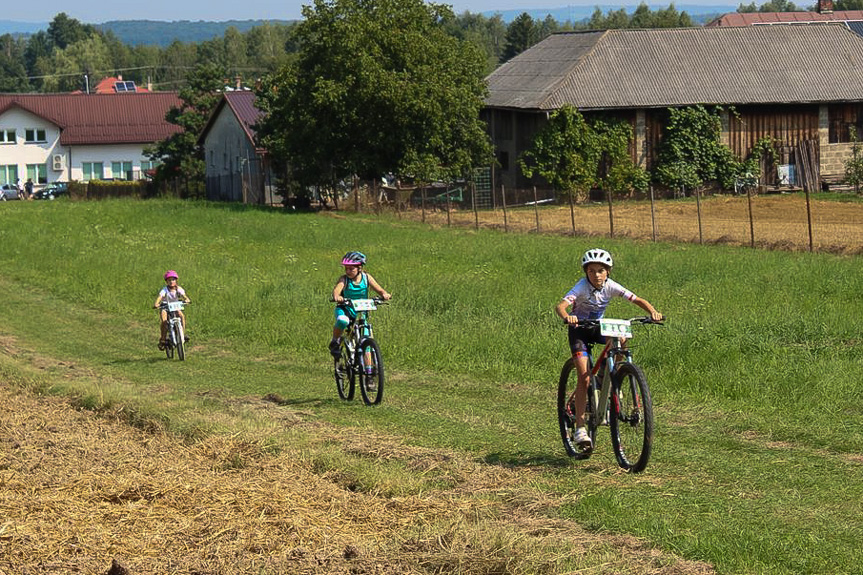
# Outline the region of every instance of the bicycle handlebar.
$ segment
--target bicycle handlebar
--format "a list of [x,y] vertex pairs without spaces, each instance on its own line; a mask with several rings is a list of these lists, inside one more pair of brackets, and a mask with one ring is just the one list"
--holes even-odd
[[[625,320],[634,323],[663,325],[668,316],[663,316],[661,320],[654,320],[648,316],[639,316]],[[579,320],[577,324],[573,327],[596,327],[600,325],[600,320]],[[568,322],[564,321],[564,326],[571,326]]]
[[[329,298],[331,303],[336,303],[340,305],[352,305],[352,299],[344,298],[341,302],[337,302],[333,298]],[[377,306],[382,304],[386,305],[390,303],[390,301],[379,297],[365,299],[372,299]]]
[[[162,301],[159,306],[153,306],[155,310],[156,309],[160,309],[167,308],[169,302],[165,301]],[[181,302],[184,306],[192,304],[190,303],[192,302],[181,301]]]

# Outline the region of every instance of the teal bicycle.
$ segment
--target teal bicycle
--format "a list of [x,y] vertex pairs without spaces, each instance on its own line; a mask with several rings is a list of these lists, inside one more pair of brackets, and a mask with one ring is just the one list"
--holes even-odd
[[359,380],[362,399],[366,405],[376,405],[382,402],[384,390],[384,369],[380,349],[374,337],[371,323],[369,317],[370,312],[376,310],[378,305],[388,303],[379,297],[372,299],[346,299],[338,305],[354,310],[353,318],[343,332],[339,356],[335,358],[334,375],[338,393],[341,399],[350,401],[354,398],[356,385]]

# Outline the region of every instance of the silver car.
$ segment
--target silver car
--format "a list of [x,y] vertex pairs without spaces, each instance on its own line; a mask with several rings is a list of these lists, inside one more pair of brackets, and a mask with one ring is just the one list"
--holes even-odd
[[16,185],[7,183],[0,186],[0,201],[15,200],[19,199],[18,190]]

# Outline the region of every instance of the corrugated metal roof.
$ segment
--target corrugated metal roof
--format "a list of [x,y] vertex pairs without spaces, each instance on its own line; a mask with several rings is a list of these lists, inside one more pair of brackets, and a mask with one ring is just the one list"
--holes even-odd
[[710,22],[706,26],[710,27],[721,26],[746,26],[762,24],[789,23],[810,23],[836,21],[858,21],[863,20],[863,10],[847,10],[822,13],[811,11],[787,12],[778,12],[728,13]]
[[504,64],[488,77],[489,95],[485,104],[490,107],[553,110],[567,103],[583,109],[645,108],[707,104],[759,104],[863,101],[863,38],[839,23],[815,26],[767,26],[632,30],[555,34]]
[[233,91],[225,93],[225,99],[244,128],[250,141],[254,143],[256,134],[254,126],[263,113],[255,106],[255,93],[251,91]]
[[151,92],[147,93],[108,94],[0,94],[0,114],[13,107],[17,106],[58,126],[61,131],[60,144],[68,145],[139,143],[149,143],[158,141],[180,131],[180,127],[166,121],[165,116],[172,106],[178,107],[182,104],[176,92]]

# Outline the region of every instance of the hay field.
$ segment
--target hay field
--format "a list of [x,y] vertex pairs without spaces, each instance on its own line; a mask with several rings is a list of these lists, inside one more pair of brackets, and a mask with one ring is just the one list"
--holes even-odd
[[[86,573],[91,575],[180,574],[305,574],[550,573],[568,572],[697,575],[714,573],[709,565],[680,559],[631,537],[590,534],[572,522],[550,518],[550,510],[561,503],[532,487],[539,474],[529,469],[514,470],[478,463],[458,453],[405,446],[396,438],[370,434],[356,435],[309,421],[270,398],[246,398],[279,419],[307,427],[321,446],[337,445],[346,456],[398,461],[417,474],[440,473],[450,478],[453,486],[401,497],[355,489],[349,477],[315,467],[313,453],[288,448],[275,455],[258,442],[236,437],[211,436],[190,445],[159,432],[135,429],[122,422],[122,410],[100,414],[74,408],[67,399],[34,396],[3,383],[0,387],[0,575]],[[13,338],[3,337],[0,346],[3,361],[27,361],[38,370],[57,361],[19,350]],[[61,362],[73,378],[78,366]]]
[[[701,227],[699,231],[698,205],[694,199],[656,201],[652,215],[650,202],[620,202],[613,205],[614,236],[650,240],[654,238],[654,221],[656,240],[751,245],[753,230],[755,247],[806,252],[810,242],[806,199],[800,195],[763,195],[752,198],[752,223],[750,227],[749,203],[746,197],[722,196],[708,197],[701,201]],[[451,211],[448,220],[446,211],[415,209],[400,213],[403,218],[422,219],[433,225],[477,226],[524,232],[536,232],[538,227],[540,233],[571,234],[573,229],[569,206],[544,206],[537,210],[532,207],[501,209],[473,211],[464,209]],[[815,251],[851,254],[863,253],[863,203],[812,199],[810,208],[812,221],[812,244]],[[611,235],[608,204],[576,205],[575,212],[575,234],[604,237]]]

